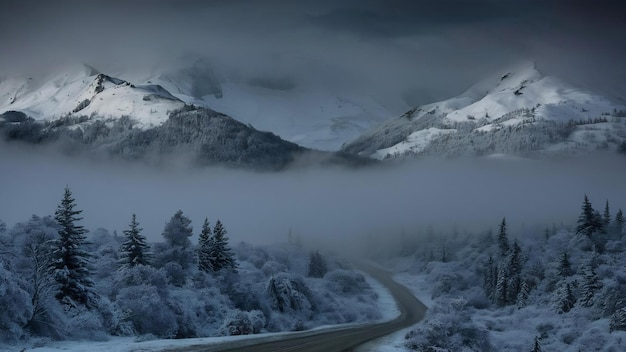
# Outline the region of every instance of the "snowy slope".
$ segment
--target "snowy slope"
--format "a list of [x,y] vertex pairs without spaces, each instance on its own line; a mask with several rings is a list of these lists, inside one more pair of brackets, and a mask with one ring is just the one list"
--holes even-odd
[[36,119],[53,119],[69,115],[97,115],[104,118],[118,118],[127,114],[137,120],[141,129],[159,125],[167,119],[168,112],[179,108],[187,103],[221,112],[263,131],[270,131],[289,141],[311,148],[330,151],[339,150],[343,144],[357,137],[365,131],[408,108],[405,102],[399,97],[375,98],[366,94],[359,94],[319,83],[298,82],[288,77],[243,77],[228,70],[216,68],[207,60],[196,60],[190,63],[174,67],[155,67],[116,72],[113,78],[85,65],[75,65],[41,77],[0,77],[0,113],[12,110],[21,111]]
[[136,126],[145,128],[163,123],[167,118],[168,112],[182,107],[184,103],[159,85],[134,85],[129,82],[103,74],[92,68],[84,65],[79,65],[60,71],[56,74],[39,77],[13,77],[0,80],[0,113],[11,110],[21,111],[36,119],[53,119],[69,115],[97,115],[104,118],[118,118],[126,115],[131,116],[140,123]]
[[322,150],[339,150],[343,144],[357,137],[365,131],[408,108],[405,102],[399,97],[373,97],[366,94],[359,94],[334,86],[317,83],[297,81],[289,77],[243,77],[202,60],[197,60],[185,67],[173,69],[155,69],[144,74],[136,72],[123,75],[133,77],[133,81],[161,85],[178,98],[189,104],[203,106],[226,114],[238,120],[252,125],[259,130],[270,131],[289,141],[311,148]]
[[622,135],[620,124],[621,120],[615,116],[618,111],[624,110],[623,106],[614,104],[606,98],[585,90],[573,87],[554,77],[544,76],[538,71],[533,63],[524,63],[512,69],[484,80],[457,97],[447,100],[418,107],[365,133],[345,147],[345,151],[378,158],[416,155],[423,151],[428,152],[429,143],[436,141],[438,136],[446,135],[449,141],[454,141],[453,136],[461,131],[474,133],[479,138],[490,138],[490,134],[506,127],[516,128],[520,125],[546,123],[561,124],[602,119],[612,123],[617,122],[617,142],[626,137]]

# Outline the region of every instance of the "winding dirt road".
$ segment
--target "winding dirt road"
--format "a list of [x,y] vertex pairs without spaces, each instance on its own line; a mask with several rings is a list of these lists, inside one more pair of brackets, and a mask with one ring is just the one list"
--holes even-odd
[[239,341],[228,344],[191,346],[186,348],[168,350],[180,352],[184,351],[201,352],[296,352],[336,352],[349,351],[362,344],[412,325],[423,319],[427,307],[421,302],[404,286],[394,281],[389,273],[384,270],[365,263],[359,263],[356,268],[367,273],[380,282],[389,290],[397,302],[401,314],[394,320],[387,322],[348,327],[326,331],[295,333],[291,335],[283,336],[279,339],[272,339],[262,338]]

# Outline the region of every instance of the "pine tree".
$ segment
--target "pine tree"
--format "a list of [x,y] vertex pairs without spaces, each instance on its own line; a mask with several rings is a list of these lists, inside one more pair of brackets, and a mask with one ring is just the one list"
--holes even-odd
[[83,248],[85,244],[87,230],[82,226],[76,223],[83,219],[79,216],[83,210],[76,210],[76,204],[69,187],[65,187],[63,199],[55,212],[55,219],[58,224],[58,239],[54,241],[50,270],[58,286],[55,296],[60,302],[71,306],[78,304],[90,306],[91,297],[95,292],[93,288],[94,285],[90,278],[89,263],[89,255]]
[[522,268],[522,260],[521,249],[516,240],[513,245],[511,249],[511,253],[509,257],[508,270],[510,276],[518,275],[521,274]]
[[539,340],[540,339],[536,336],[534,340],[534,346],[531,352],[540,352],[542,351],[541,346]]
[[211,265],[214,271],[218,271],[224,269],[229,269],[235,272],[237,271],[237,264],[234,258],[234,254],[228,245],[228,238],[225,236],[227,232],[220,220],[217,220],[213,230],[213,239],[211,249],[210,251]]
[[611,221],[610,209],[608,199],[605,204],[605,207],[603,215],[603,227],[606,229],[604,230],[608,229],[609,225],[610,225]]
[[121,246],[121,262],[124,267],[133,267],[137,265],[149,265],[149,247],[146,242],[146,238],[139,233],[143,230],[139,226],[139,224],[136,219],[136,214],[132,214],[132,218],[128,230],[124,230],[123,232],[127,239]]
[[327,271],[327,267],[325,261],[319,252],[320,251],[315,251],[310,254],[309,266],[308,277],[323,278]]
[[626,224],[626,218],[625,220],[621,207],[616,214],[614,221],[617,232],[620,235],[622,235],[624,227],[625,222]]
[[571,276],[572,274],[571,264],[569,260],[568,254],[565,250],[561,255],[559,261],[558,271],[558,275],[563,278]]
[[495,299],[496,303],[500,306],[506,306],[509,302],[507,294],[508,294],[508,274],[506,270],[505,266],[502,266],[499,271],[498,275],[498,279],[495,290]]
[[493,302],[493,296],[495,287],[494,274],[498,275],[494,273],[494,264],[493,257],[490,256],[486,265],[484,269],[484,275],[483,280],[484,278],[483,286],[486,294],[489,299]]
[[601,218],[598,211],[594,210],[586,194],[584,198],[583,204],[581,208],[582,210],[577,223],[576,234],[583,234],[590,238],[597,231],[602,230],[602,223]]
[[594,257],[592,256],[585,265],[584,272],[582,291],[580,302],[581,306],[589,307],[594,304],[594,297],[596,292],[602,288],[602,285],[597,275],[595,270]]
[[619,307],[615,311],[611,316],[610,321],[610,331],[612,332],[617,330],[626,331],[626,298],[620,298],[615,306]]
[[530,288],[527,281],[523,280],[518,294],[517,296],[516,303],[517,307],[521,309],[527,305],[527,301],[530,294]]
[[198,249],[198,267],[200,271],[209,272],[213,272],[214,270],[212,263],[211,256],[211,252],[213,245],[213,239],[211,236],[211,231],[209,223],[208,218],[205,218],[199,238]]
[[501,256],[504,257],[508,253],[509,249],[509,244],[507,234],[507,229],[506,220],[507,219],[503,218],[499,228],[498,242]]
[[557,292],[559,295],[557,303],[557,311],[560,313],[566,313],[570,311],[574,306],[576,302],[576,299],[573,294],[569,283],[566,283],[565,287],[563,287],[559,290]]
[[171,247],[180,247],[187,248],[191,246],[191,243],[189,239],[193,234],[193,230],[191,226],[191,220],[185,216],[181,210],[178,210],[172,217],[168,223],[166,223],[164,230],[162,234],[165,239],[167,244]]

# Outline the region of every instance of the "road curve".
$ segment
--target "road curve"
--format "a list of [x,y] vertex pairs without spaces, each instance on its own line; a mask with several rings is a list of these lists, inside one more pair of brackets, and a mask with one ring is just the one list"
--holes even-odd
[[221,345],[205,346],[198,345],[169,351],[177,351],[210,352],[216,351],[225,352],[289,352],[293,351],[304,352],[336,352],[349,351],[360,345],[393,332],[412,325],[423,319],[427,307],[420,301],[404,286],[394,281],[389,273],[382,269],[365,263],[359,263],[356,267],[372,276],[389,290],[397,302],[401,314],[395,319],[388,322],[363,325],[329,331],[311,332],[304,334],[295,334],[291,336],[285,336],[280,339],[271,341],[263,341],[264,338],[247,340],[228,346]]

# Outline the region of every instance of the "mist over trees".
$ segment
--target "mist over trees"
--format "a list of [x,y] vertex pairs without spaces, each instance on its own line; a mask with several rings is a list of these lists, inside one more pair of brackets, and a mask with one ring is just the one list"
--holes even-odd
[[[577,223],[548,227],[543,231],[534,228],[512,232],[507,227],[508,217],[497,225],[498,230],[495,235],[490,231],[478,234],[440,233],[427,238],[427,246],[418,246],[408,255],[415,259],[408,272],[424,275],[427,285],[432,285],[433,304],[427,313],[426,321],[406,334],[406,347],[413,350],[426,351],[438,349],[476,351],[526,350],[623,350],[626,333],[624,298],[626,294],[626,256],[626,233],[617,213],[612,212],[608,201],[604,202],[602,214],[594,208],[590,199],[585,195],[582,200]],[[432,253],[433,249],[440,248],[444,242],[448,256],[446,262]]]
[[[309,329],[319,325],[377,320],[381,315],[376,305],[377,296],[361,275],[346,269],[344,265],[332,260],[325,261],[324,274],[309,278],[306,250],[290,242],[262,247],[242,243],[232,246],[229,242],[226,225],[217,219],[212,230],[207,217],[200,232],[197,246],[193,242],[194,232],[191,221],[180,209],[164,225],[161,243],[148,243],[135,213],[121,236],[103,229],[96,229],[89,234],[81,224],[82,209],[70,190],[66,188],[54,216],[34,217],[9,228],[0,221],[0,302],[4,308],[0,314],[0,342],[26,341],[30,338],[65,339],[102,339],[109,335],[178,338],[233,335]],[[356,283],[349,291],[341,283]]]

